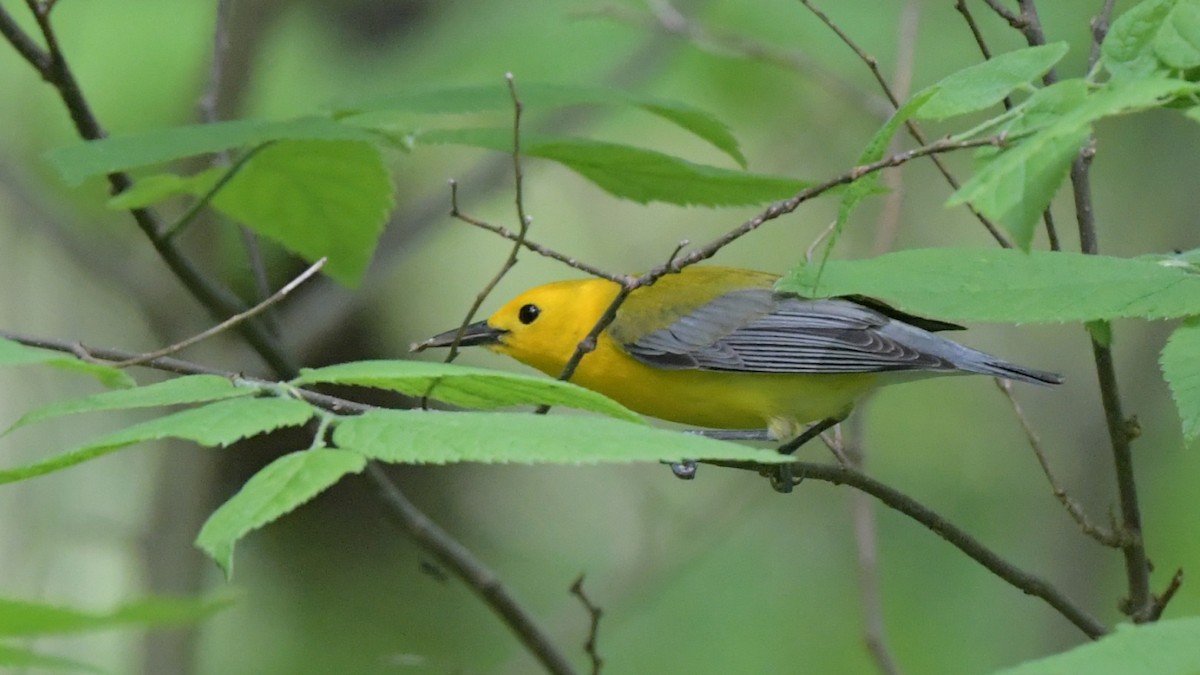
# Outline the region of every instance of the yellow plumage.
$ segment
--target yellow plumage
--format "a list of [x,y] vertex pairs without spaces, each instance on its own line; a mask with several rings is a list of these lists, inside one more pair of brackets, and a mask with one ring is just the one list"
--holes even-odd
[[[570,381],[602,393],[643,414],[690,425],[723,429],[771,429],[780,440],[797,434],[804,423],[845,416],[859,397],[878,385],[942,373],[975,372],[1034,382],[1058,382],[1056,375],[1025,369],[934,335],[931,331],[958,327],[907,315],[867,298],[810,300],[772,292],[776,275],[733,268],[693,266],[631,293],[613,323],[601,334],[594,351],[583,358]],[[558,377],[573,353],[617,295],[618,285],[599,278],[548,283],[520,294],[485,321],[469,326],[462,345],[479,344]],[[421,343],[420,348],[450,345],[455,331],[449,331]]]

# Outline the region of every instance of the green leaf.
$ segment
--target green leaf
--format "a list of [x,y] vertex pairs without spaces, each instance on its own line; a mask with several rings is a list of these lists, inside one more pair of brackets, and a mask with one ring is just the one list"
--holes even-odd
[[136,386],[136,382],[124,371],[110,366],[88,362],[61,352],[32,347],[0,337],[0,366],[40,364],[90,375],[109,388],[120,388]]
[[[655,151],[618,144],[575,138],[522,134],[523,155],[556,161],[575,171],[612,195],[640,203],[658,201],[679,205],[730,206],[759,204],[791,196],[807,185],[795,179],[732,170],[697,164]],[[507,129],[473,128],[426,131],[415,136],[418,142],[429,144],[458,144],[506,152],[511,151],[512,131]]]
[[1169,386],[1178,409],[1185,441],[1190,444],[1200,438],[1200,318],[1192,317],[1187,320],[1172,333],[1161,353],[1160,364],[1166,381]]
[[19,673],[31,668],[59,670],[80,671],[99,673],[104,672],[97,667],[77,661],[61,657],[42,654],[23,648],[0,644],[0,666],[19,669]]
[[1083,673],[1090,675],[1125,675],[1137,673],[1152,673],[1156,675],[1194,675],[1200,671],[1200,617],[1188,617],[1138,625],[1118,624],[1117,630],[1095,642],[1087,643],[1068,651],[999,671],[993,675],[1059,675]]
[[78,399],[55,402],[26,413],[1,436],[26,425],[66,415],[89,412],[165,406],[204,402],[250,395],[260,390],[256,387],[242,385],[225,377],[214,375],[188,375],[134,388],[105,392]]
[[1067,111],[1047,127],[999,152],[991,151],[985,165],[947,200],[950,206],[970,203],[986,216],[1000,221],[1010,230],[1021,247],[1027,249],[1032,239],[1033,228],[1068,171],[1073,157],[1089,136],[1092,123],[1102,118],[1157,106],[1163,98],[1200,90],[1194,83],[1162,77],[1144,79],[1114,81],[1086,98],[1084,102]]
[[1042,129],[1059,120],[1063,115],[1080,106],[1087,98],[1089,86],[1083,78],[1072,78],[1059,81],[1053,84],[1039,89],[1017,107],[1017,115],[1007,129],[1008,134],[1015,136]]
[[324,117],[309,117],[286,121],[243,120],[186,126],[112,137],[55,150],[48,155],[50,161],[70,185],[78,185],[88,178],[113,172],[154,165],[199,154],[214,153],[235,148],[253,146],[273,140],[353,140],[375,142],[379,138],[374,133],[351,125],[345,125]]
[[72,608],[5,598],[0,598],[0,636],[27,636],[75,633],[130,626],[155,627],[175,627],[199,622],[232,605],[233,599],[226,596],[204,598],[179,598],[157,597],[147,598],[126,604],[112,611],[100,613],[82,611]]
[[674,461],[701,459],[785,463],[795,459],[775,452],[601,417],[553,416],[516,413],[403,411],[379,410],[341,421],[333,431],[333,440],[339,447],[359,452],[373,459],[397,463],[443,464],[456,462],[585,464]]
[[1135,5],[1125,12],[1113,22],[1102,45],[1101,52],[1104,66],[1114,78],[1125,79],[1141,78],[1161,68],[1154,47],[1154,43],[1159,30],[1177,0],[1149,0]]
[[258,151],[214,197],[213,207],[311,262],[326,255],[329,259],[323,271],[345,285],[354,286],[365,271],[393,204],[393,190],[388,171],[376,147],[368,143],[353,141],[280,141]]
[[1060,252],[944,248],[901,251],[866,260],[829,262],[822,274],[819,289],[813,290],[814,269],[799,267],[778,283],[777,290],[821,297],[858,294],[881,298],[908,312],[956,321],[985,321],[1027,323],[1048,323],[1104,320],[1120,318],[1169,318],[1200,314],[1200,276],[1179,267],[1145,259],[1131,259]]
[[986,109],[1000,102],[1018,88],[1028,84],[1050,70],[1069,50],[1067,43],[1060,42],[1051,44],[1028,47],[996,56],[988,60],[953,73],[922,93],[932,93],[932,97],[916,113],[917,118],[937,120]]
[[[744,167],[746,162],[737,142],[727,126],[705,111],[680,103],[615,89],[559,84],[518,82],[517,87],[519,96],[526,112],[583,104],[635,107],[655,115],[688,131],[713,145]],[[351,123],[379,123],[388,121],[394,112],[413,112],[431,114],[457,114],[496,111],[511,111],[514,105],[507,84],[487,85],[447,87],[404,92],[345,107],[335,114]]]
[[1200,66],[1200,0],[1177,0],[1161,25],[1154,41],[1154,51],[1159,60],[1168,67],[1178,69],[1189,69]]
[[356,385],[386,389],[412,396],[425,396],[463,407],[488,409],[516,405],[541,405],[564,406],[598,413],[634,422],[642,422],[640,416],[601,394],[570,383],[541,377],[439,363],[397,360],[376,360],[344,363],[315,369],[303,369],[300,376],[290,383],[297,386],[321,383]]
[[360,454],[338,450],[317,448],[287,454],[275,460],[251,477],[236,494],[216,510],[207,520],[197,538],[196,545],[214,559],[229,578],[232,574],[233,553],[236,542],[250,532],[279,518],[312,499],[348,473],[360,473],[367,462]]
[[993,173],[994,188],[977,194],[970,202],[976,209],[1004,225],[1019,248],[1028,252],[1032,244],[1038,222],[1069,173],[1073,162],[1090,137],[1091,129],[1086,127],[1062,135],[1052,136],[1039,143],[1040,151],[1013,162],[1004,162],[1002,157],[987,166],[980,174],[997,165],[1002,167]]
[[49,459],[29,465],[0,471],[0,484],[23,480],[50,473],[94,459],[139,442],[169,438],[190,440],[207,447],[225,446],[241,439],[284,427],[301,425],[313,416],[313,409],[307,404],[297,400],[280,398],[259,398],[243,400],[226,400],[183,411],[131,426]]

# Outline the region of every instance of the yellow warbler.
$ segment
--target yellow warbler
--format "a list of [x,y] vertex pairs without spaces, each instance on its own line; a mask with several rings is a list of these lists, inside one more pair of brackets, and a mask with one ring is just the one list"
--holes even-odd
[[[936,375],[973,373],[1041,384],[1060,384],[1060,376],[1019,366],[935,335],[934,331],[962,329],[954,324],[912,316],[871,299],[858,296],[815,300],[773,291],[777,275],[741,269],[693,265],[632,292],[598,340],[594,351],[583,357],[570,381],[603,394],[642,414],[699,427],[719,429],[769,429],[779,441],[796,436],[805,423],[845,418],[857,399],[875,387]],[[522,293],[487,319],[467,326],[459,345],[482,345],[556,377],[616,296],[620,287],[611,281],[593,278],[545,284]],[[450,330],[414,346],[414,350],[450,346],[458,330]]]

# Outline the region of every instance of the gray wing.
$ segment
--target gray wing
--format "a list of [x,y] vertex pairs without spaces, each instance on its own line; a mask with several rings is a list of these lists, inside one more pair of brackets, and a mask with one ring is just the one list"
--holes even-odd
[[649,334],[623,347],[637,360],[659,368],[762,373],[853,373],[910,370],[915,371],[969,371],[1017,379],[1042,381],[1054,376],[1024,369],[894,319],[872,309],[847,300],[837,299],[809,300],[775,294],[767,289],[747,289],[723,295],[665,328]]

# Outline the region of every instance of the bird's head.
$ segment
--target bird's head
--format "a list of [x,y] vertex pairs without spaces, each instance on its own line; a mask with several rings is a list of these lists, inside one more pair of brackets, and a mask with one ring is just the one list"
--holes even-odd
[[[575,280],[548,284],[528,290],[508,302],[486,320],[467,325],[458,342],[459,346],[483,346],[493,351],[504,354],[551,375],[559,375],[580,341],[584,339],[616,294],[617,285],[601,280]],[[439,334],[412,346],[413,351],[452,346],[459,329],[455,328]]]

